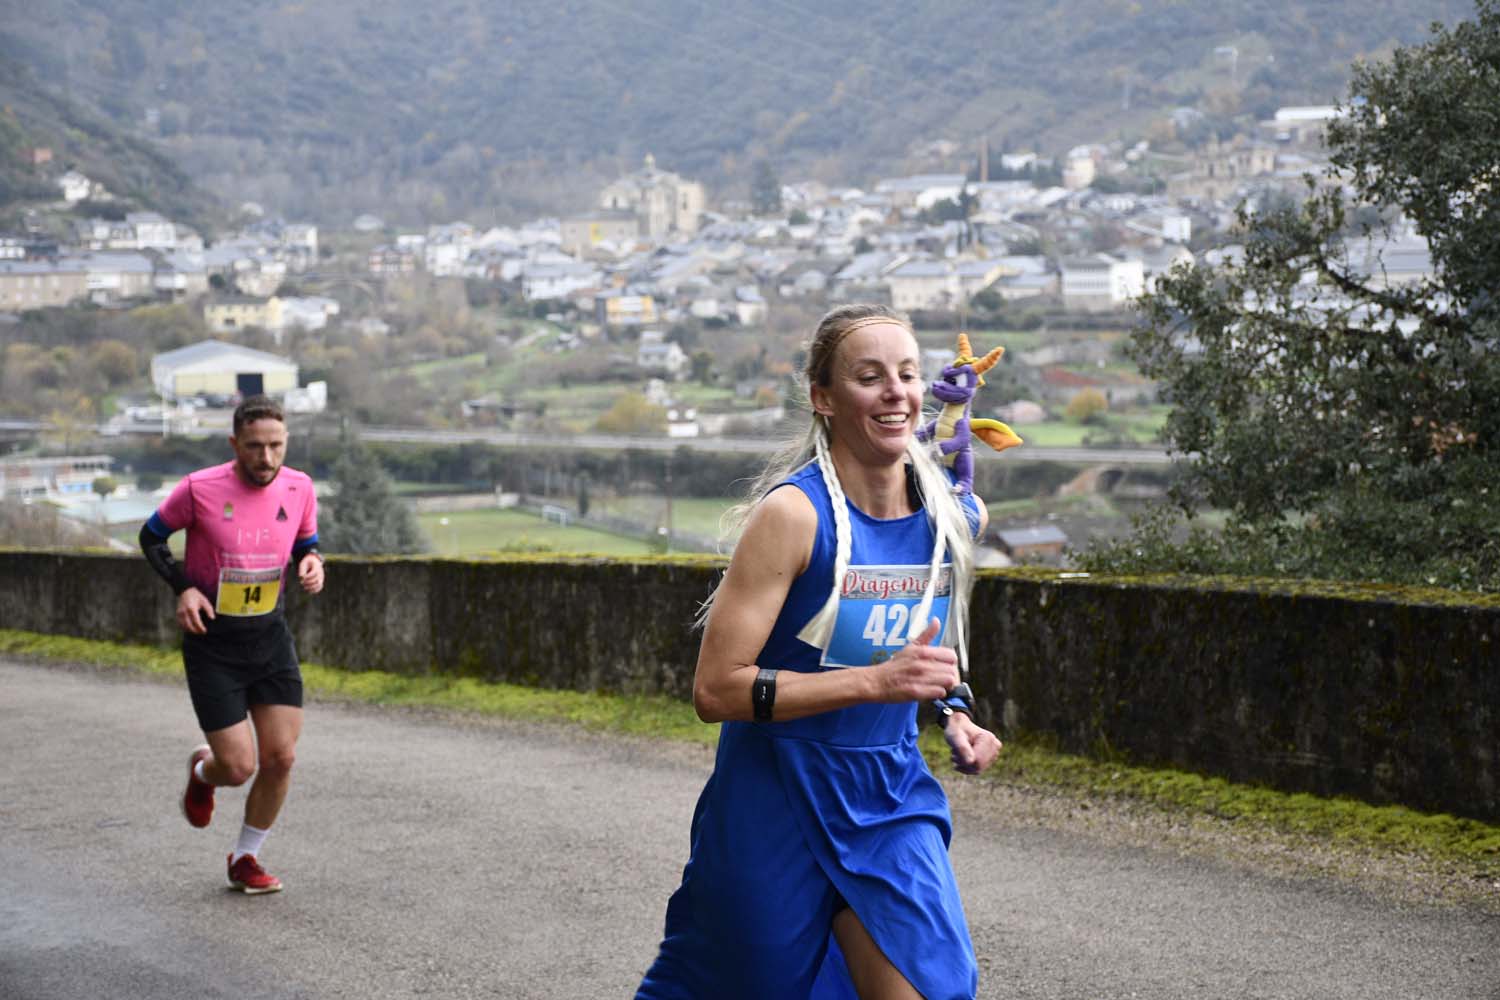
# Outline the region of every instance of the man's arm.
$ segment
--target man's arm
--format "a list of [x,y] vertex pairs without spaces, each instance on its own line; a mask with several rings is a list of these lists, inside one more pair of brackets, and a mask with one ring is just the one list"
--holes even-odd
[[292,553],[293,564],[296,568],[299,581],[306,592],[314,594],[320,592],[324,583],[323,557],[317,546],[318,539],[315,532],[311,537],[298,539],[294,545]]
[[139,535],[139,543],[152,569],[171,586],[174,593],[179,595],[193,586],[182,566],[172,555],[168,542],[171,532],[161,520],[159,514],[154,513],[143,526]]
[[201,635],[207,632],[205,620],[216,618],[212,604],[188,579],[182,566],[172,555],[168,543],[171,531],[155,512],[143,526],[139,536],[139,542],[149,564],[172,588],[178,598],[175,616],[178,623],[186,632]]

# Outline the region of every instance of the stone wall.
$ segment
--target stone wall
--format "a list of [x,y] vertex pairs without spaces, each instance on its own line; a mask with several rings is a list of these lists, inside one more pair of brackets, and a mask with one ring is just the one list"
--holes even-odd
[[[1343,795],[1500,820],[1500,598],[1390,588],[1268,584],[1247,581],[1068,579],[1052,571],[982,572],[974,594],[972,677],[983,718],[1006,733],[1050,734],[1063,750],[1110,754],[1294,790]],[[717,577],[713,560],[670,559],[631,561],[520,558],[506,561],[334,558],[326,593],[310,599],[291,588],[289,613],[303,658],[330,666],[412,673],[449,673],[537,686],[689,696],[698,640],[689,621]],[[130,642],[175,643],[171,593],[137,556],[0,550],[0,627]]]

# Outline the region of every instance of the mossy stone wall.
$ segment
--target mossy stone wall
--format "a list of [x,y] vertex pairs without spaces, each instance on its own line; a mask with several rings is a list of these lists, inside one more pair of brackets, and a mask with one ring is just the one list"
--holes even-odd
[[973,685],[1002,730],[1051,734],[1065,750],[1175,766],[1294,791],[1353,796],[1494,820],[1500,812],[1500,598],[1380,586],[1290,585],[1283,581],[1148,579],[1062,579],[1056,572],[983,572],[974,596]]
[[[1172,765],[1291,790],[1345,795],[1496,820],[1500,811],[1500,599],[1443,592],[1230,580],[1066,579],[1053,571],[983,571],[975,589],[971,647],[972,677],[982,717],[1005,733],[1050,734],[1062,749]],[[332,666],[411,673],[450,673],[535,686],[689,696],[698,640],[690,620],[718,574],[711,561],[510,560],[506,561],[334,558],[327,591],[309,600],[294,585],[288,592],[289,615],[302,657]],[[131,642],[176,642],[172,595],[138,556],[0,550],[0,627]]]

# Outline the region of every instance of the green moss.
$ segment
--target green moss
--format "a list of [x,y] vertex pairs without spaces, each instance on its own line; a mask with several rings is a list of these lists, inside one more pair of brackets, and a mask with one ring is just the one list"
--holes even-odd
[[1296,598],[1300,597],[1400,604],[1404,606],[1424,606],[1500,608],[1500,595],[1402,584],[1354,583],[1327,580],[1178,574],[1174,573],[1113,575],[1024,566],[1007,568],[986,568],[978,571],[977,577],[1031,583],[1052,583],[1067,585],[1195,590]]
[[[1248,825],[1393,855],[1421,855],[1463,866],[1483,878],[1500,877],[1500,826],[1444,814],[1427,814],[1399,806],[1377,806],[1349,799],[1287,793],[1176,770],[1144,767],[1056,752],[1054,738],[1043,735],[1010,739],[999,761],[985,779],[1016,787],[1037,788],[1085,798],[1104,797],[1141,802],[1178,813],[1215,817]],[[701,724],[690,705],[672,698],[550,690],[443,675],[408,676],[379,671],[351,672],[305,663],[302,670],[308,691],[316,695],[385,705],[439,708],[499,717],[564,722],[597,731],[713,745],[719,727]],[[175,649],[126,645],[0,629],[0,654],[73,662],[174,677],[181,674],[180,653]],[[948,751],[939,731],[930,726],[923,734],[921,746],[935,774],[949,771]]]

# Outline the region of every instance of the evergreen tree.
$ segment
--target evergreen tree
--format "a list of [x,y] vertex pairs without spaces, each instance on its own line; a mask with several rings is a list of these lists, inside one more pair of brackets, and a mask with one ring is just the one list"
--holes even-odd
[[320,511],[320,547],[331,553],[368,554],[410,554],[425,551],[427,547],[411,510],[395,496],[392,481],[370,449],[352,435],[346,434],[331,474],[333,495]]
[[769,160],[759,160],[755,165],[751,191],[751,199],[752,211],[758,216],[772,216],[782,213],[783,205],[780,180]]

